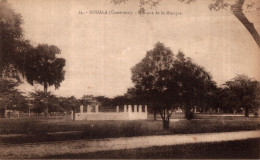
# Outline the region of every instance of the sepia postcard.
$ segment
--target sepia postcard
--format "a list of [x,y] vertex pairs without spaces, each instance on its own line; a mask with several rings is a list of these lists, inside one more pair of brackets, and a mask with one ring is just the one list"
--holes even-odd
[[0,159],[260,159],[260,153],[260,17],[260,0],[254,0],[97,0],[0,0]]

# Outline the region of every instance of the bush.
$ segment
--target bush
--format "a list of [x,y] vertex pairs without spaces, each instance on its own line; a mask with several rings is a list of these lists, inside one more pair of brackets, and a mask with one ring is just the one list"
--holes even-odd
[[194,113],[191,111],[185,113],[185,118],[188,120],[194,119]]

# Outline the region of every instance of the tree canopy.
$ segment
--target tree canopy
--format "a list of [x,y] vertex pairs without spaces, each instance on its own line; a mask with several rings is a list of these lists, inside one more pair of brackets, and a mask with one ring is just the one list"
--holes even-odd
[[184,105],[185,106],[185,110],[186,116],[187,117],[189,113],[193,106],[199,106],[203,107],[203,105],[209,105],[209,101],[208,100],[213,98],[214,96],[214,92],[217,88],[216,84],[212,79],[212,77],[210,73],[206,71],[203,67],[196,64],[189,58],[186,58],[184,54],[180,52],[176,55],[177,59],[174,64],[174,70],[173,74],[174,76],[174,81],[170,82],[172,83],[176,83],[175,87],[176,86],[177,86],[175,90],[178,94],[177,99],[179,103]]
[[61,106],[65,108],[66,110],[71,111],[72,109],[73,113],[73,120],[75,120],[75,115],[76,111],[80,108],[78,107],[83,103],[81,102],[83,101],[79,100],[73,96],[69,97],[62,97],[60,102]]
[[17,89],[16,88],[19,84],[19,83],[12,80],[4,79],[0,78],[0,113],[3,115],[6,109],[12,110],[16,110],[23,111],[27,106],[27,101],[25,96]]
[[257,99],[258,97],[259,99],[259,92],[260,94],[259,82],[245,75],[239,75],[237,76],[231,80],[226,82],[224,85],[225,85],[225,89],[228,93],[226,97],[227,99],[227,104],[231,106],[232,107],[244,108],[245,110],[245,116],[249,117],[249,109],[257,108],[259,105]]
[[4,0],[1,0],[0,3],[0,75],[2,75],[3,70],[9,66],[10,64],[15,65],[16,59],[16,57],[19,53],[19,47],[20,45],[23,41],[23,30],[21,26],[22,22],[23,24],[22,16],[13,10],[8,2]]
[[40,44],[36,47],[33,47],[28,40],[24,40],[23,35],[23,30],[21,24],[23,23],[22,16],[14,11],[10,5],[6,0],[1,0],[0,5],[0,76],[2,77],[3,75],[13,77],[19,79],[18,73],[21,73],[32,86],[35,81],[43,85],[44,85],[44,91],[47,92],[47,87],[53,85],[57,88],[59,88],[60,84],[64,79],[65,71],[62,69],[65,65],[65,59],[61,58],[57,58],[57,54],[61,53],[60,49],[54,45]]
[[56,89],[60,87],[60,83],[64,80],[64,76],[65,72],[63,68],[65,65],[65,59],[61,58],[58,58],[55,56],[61,52],[59,48],[53,45],[41,44],[34,48],[27,54],[25,61],[25,65],[24,67],[25,72],[25,76],[28,82],[32,85],[33,85],[34,81],[44,85],[44,91],[47,92],[48,85],[49,86],[50,86],[54,85]]
[[186,58],[184,54],[180,51],[175,57],[170,48],[165,47],[163,43],[158,42],[155,45],[154,49],[147,52],[146,56],[137,64],[132,68],[132,80],[135,85],[134,93],[140,96],[149,101],[158,109],[163,120],[164,129],[169,127],[169,119],[172,113],[171,109],[183,105],[186,113],[186,117],[187,119],[193,106],[197,105],[204,102],[212,93],[212,90],[216,88],[216,85],[211,76],[204,68],[194,63],[190,58]]
[[60,102],[60,98],[59,98],[55,95],[50,92],[46,92],[38,90],[35,91],[30,93],[30,98],[34,107],[32,108],[32,112],[33,111],[39,114],[43,112],[45,112],[44,113],[46,117],[49,112],[58,112],[66,110],[61,106]]

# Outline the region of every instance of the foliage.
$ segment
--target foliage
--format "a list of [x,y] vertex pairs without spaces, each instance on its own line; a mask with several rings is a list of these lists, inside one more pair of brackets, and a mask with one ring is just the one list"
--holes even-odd
[[0,106],[2,117],[6,109],[13,110],[17,110],[22,111],[26,109],[27,107],[27,101],[25,96],[21,94],[23,93],[14,88],[20,84],[16,81],[5,79],[0,78]]
[[146,56],[137,64],[132,68],[132,80],[135,85],[135,89],[133,90],[136,95],[136,97],[139,96],[146,100],[150,101],[158,109],[166,129],[169,124],[169,119],[172,113],[170,110],[178,106],[183,105],[185,109],[186,114],[186,118],[190,117],[192,107],[202,104],[206,102],[208,98],[213,96],[213,90],[217,87],[211,76],[204,68],[194,63],[190,58],[186,58],[184,54],[180,50],[176,57],[169,48],[165,47],[163,43],[157,42],[153,50],[147,52]]
[[32,86],[35,81],[44,85],[44,91],[47,92],[48,86],[54,85],[56,89],[60,87],[60,83],[64,80],[64,76],[65,72],[63,68],[65,65],[65,59],[61,58],[57,58],[56,55],[60,53],[60,49],[53,45],[40,44],[35,48],[31,45],[29,41],[23,39],[23,30],[21,26],[23,21],[22,20],[22,16],[14,11],[10,5],[6,0],[1,0],[0,5],[0,63],[0,77],[4,76],[7,77],[12,77],[20,80],[19,73],[26,77],[26,79]]
[[22,22],[23,24],[22,16],[14,11],[11,6],[6,0],[2,0],[0,3],[0,40],[1,38],[0,45],[0,76],[4,75],[6,77],[11,77],[15,78],[19,80],[19,76],[18,74],[19,72],[23,73],[24,71],[24,65],[26,57],[26,53],[30,51],[32,47],[29,41],[28,40],[24,40],[23,35]]
[[224,88],[220,88],[218,93],[219,103],[219,107],[226,113],[233,113],[238,110],[239,110],[239,106],[237,104],[237,97],[233,94],[232,94],[231,90],[230,90],[226,87]]
[[175,86],[174,92],[179,94],[177,95],[179,103],[185,106],[185,110],[186,118],[191,117],[192,117],[190,112],[194,106],[200,106],[202,107],[206,105],[210,105],[210,101],[214,98],[214,92],[216,89],[216,84],[212,79],[212,78],[211,74],[206,71],[203,67],[196,64],[189,58],[186,58],[184,54],[181,52],[179,52],[176,57],[178,59],[174,62],[173,73],[173,81],[170,83],[176,83]]
[[61,97],[60,100],[60,104],[65,110],[70,111],[72,110],[73,112],[73,120],[75,120],[75,117],[76,109],[80,108],[78,107],[83,103],[81,103],[82,101],[77,99],[73,96],[72,96],[68,98],[66,97]]
[[81,103],[80,104],[80,100],[77,99],[73,96],[69,97],[62,97],[60,98],[60,102],[61,106],[65,108],[66,110],[70,111],[75,109],[79,107]]
[[7,67],[8,67],[9,64],[14,64],[15,58],[18,53],[16,52],[18,48],[17,46],[20,42],[22,40],[23,32],[21,25],[22,23],[22,19],[21,15],[15,12],[7,1],[2,0],[0,3],[0,40],[1,38],[0,45],[0,74],[2,74],[3,69]]
[[122,106],[128,104],[132,104],[130,102],[130,98],[129,100],[126,96],[122,95],[124,96],[117,96],[112,99],[111,100],[111,105],[114,106]]
[[41,44],[39,45],[33,49],[27,54],[25,62],[25,76],[28,82],[32,85],[33,85],[34,81],[44,85],[44,91],[47,92],[48,85],[49,86],[50,86],[54,85],[56,89],[60,87],[60,83],[64,80],[64,76],[65,72],[63,68],[65,65],[65,59],[56,57],[57,54],[60,54],[60,49],[53,45]]
[[0,70],[1,76],[4,70],[9,76],[11,72],[14,76],[14,77],[19,78],[16,72],[18,71],[25,75],[27,80],[32,85],[34,80],[44,85],[45,92],[47,89],[48,85],[53,85],[57,88],[59,88],[60,84],[64,79],[64,75],[65,71],[62,69],[65,65],[65,60],[61,58],[57,58],[56,55],[60,53],[60,51],[57,47],[53,45],[49,46],[45,44],[39,45],[35,48],[33,48],[28,40],[23,40],[23,30],[21,26],[23,21],[22,20],[22,16],[14,11],[6,0],[2,0],[0,3],[0,35],[1,39],[0,44]]
[[154,49],[147,52],[146,56],[137,64],[132,68],[132,80],[135,85],[136,91],[138,95],[151,102],[155,105],[159,107],[162,119],[163,119],[164,127],[167,128],[170,126],[168,124],[171,113],[169,113],[170,108],[172,104],[173,93],[171,89],[173,83],[169,83],[172,78],[171,73],[173,66],[173,55],[172,51],[164,46],[164,44],[158,42],[155,45]]
[[59,100],[55,95],[50,92],[45,92],[37,90],[35,92],[31,92],[30,95],[30,99],[32,100],[33,106],[32,111],[33,111],[39,114],[44,112],[45,114],[46,117],[47,115],[50,111],[54,111],[54,112],[58,111],[62,111],[63,110],[60,106]]
[[110,98],[103,96],[98,96],[94,98],[99,102],[101,106],[107,107],[108,106],[112,106],[112,103]]
[[239,75],[230,81],[228,81],[225,83],[225,87],[224,91],[228,92],[227,93],[226,96],[227,98],[225,102],[232,107],[236,106],[240,108],[244,108],[245,110],[245,116],[249,117],[249,110],[255,108],[256,108],[259,106],[258,101],[260,90],[259,86],[259,82],[245,75]]

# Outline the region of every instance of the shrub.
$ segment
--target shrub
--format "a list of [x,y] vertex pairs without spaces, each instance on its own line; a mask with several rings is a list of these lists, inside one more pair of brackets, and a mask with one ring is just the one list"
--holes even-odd
[[191,111],[185,113],[185,118],[188,120],[194,119],[194,113]]

